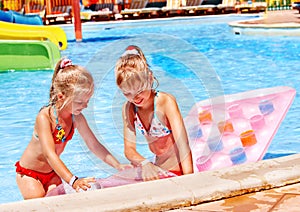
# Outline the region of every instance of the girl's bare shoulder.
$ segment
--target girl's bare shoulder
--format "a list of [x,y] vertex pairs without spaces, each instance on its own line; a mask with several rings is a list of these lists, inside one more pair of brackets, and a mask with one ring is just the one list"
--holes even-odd
[[176,103],[176,99],[172,94],[160,91],[158,94],[157,103],[160,104],[172,104]]
[[43,107],[38,113],[36,117],[35,127],[33,127],[37,130],[41,128],[48,127],[52,128],[51,127],[52,124],[56,122],[53,119],[52,121],[50,107]]
[[39,112],[37,115],[37,119],[39,119],[43,121],[47,121],[46,120],[50,121],[51,119],[51,113],[50,106],[46,106],[48,107],[43,107]]

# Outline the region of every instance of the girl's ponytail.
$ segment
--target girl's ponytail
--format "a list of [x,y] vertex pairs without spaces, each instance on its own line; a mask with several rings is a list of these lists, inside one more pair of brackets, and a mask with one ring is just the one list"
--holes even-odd
[[57,63],[55,67],[52,79],[51,88],[50,86],[49,101],[49,105],[54,105],[56,103],[57,99],[57,98],[54,94],[54,84],[56,77],[60,70],[64,69],[66,67],[73,65],[71,60],[67,58],[61,58]]

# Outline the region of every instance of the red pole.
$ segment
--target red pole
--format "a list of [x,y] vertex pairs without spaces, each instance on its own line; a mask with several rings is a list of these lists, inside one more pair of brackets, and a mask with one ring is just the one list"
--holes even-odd
[[82,31],[80,15],[80,5],[79,0],[73,0],[72,3],[73,12],[74,20],[75,35],[76,41],[80,42],[81,40],[82,42]]
[[52,8],[51,0],[46,0],[46,14],[48,14],[46,15],[51,14]]

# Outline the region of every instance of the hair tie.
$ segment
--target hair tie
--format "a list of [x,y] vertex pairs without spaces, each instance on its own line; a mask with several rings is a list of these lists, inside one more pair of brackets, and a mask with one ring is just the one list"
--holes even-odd
[[140,55],[138,51],[135,49],[127,49],[122,55],[122,57],[130,54],[135,55]]
[[66,67],[73,65],[71,60],[67,58],[66,58],[62,60],[60,64],[60,68],[63,69]]
[[136,49],[136,47],[132,45],[130,45],[124,50],[131,50]]

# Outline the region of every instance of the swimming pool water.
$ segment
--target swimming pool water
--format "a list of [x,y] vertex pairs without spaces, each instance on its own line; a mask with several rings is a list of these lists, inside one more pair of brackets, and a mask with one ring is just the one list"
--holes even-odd
[[[126,46],[135,42],[143,47],[153,70],[160,83],[159,90],[168,91],[176,97],[183,115],[186,116],[190,108],[196,102],[221,93],[229,94],[254,89],[278,86],[290,86],[299,91],[299,74],[300,38],[295,37],[234,35],[227,22],[250,18],[241,16],[218,16],[168,20],[108,23],[88,24],[83,25],[83,42],[76,43],[72,26],[63,26],[68,36],[68,48],[61,54],[71,58],[75,64],[85,65],[93,73],[97,85],[95,94],[88,108],[85,112],[92,128],[98,137],[121,161],[126,162],[123,153],[123,146],[121,129],[122,123],[120,109],[124,99],[115,86],[113,68],[116,59]],[[15,171],[14,164],[20,158],[30,139],[36,115],[41,107],[47,103],[50,84],[52,75],[52,71],[41,71],[37,72],[11,72],[1,74],[0,81],[0,111],[0,134],[2,138],[0,154],[1,180],[0,203],[23,200],[15,182]],[[69,143],[61,157],[72,172],[81,177],[87,176],[104,177],[114,173],[113,169],[104,164],[89,153],[77,133],[75,138]],[[299,110],[299,99],[297,94],[295,100],[281,125],[268,150],[266,158],[278,157],[284,155],[298,153],[300,149],[299,137],[300,125],[298,120]],[[143,140],[139,138],[139,149],[147,156],[151,156]]]

